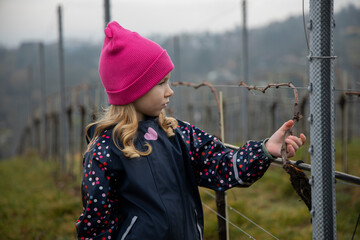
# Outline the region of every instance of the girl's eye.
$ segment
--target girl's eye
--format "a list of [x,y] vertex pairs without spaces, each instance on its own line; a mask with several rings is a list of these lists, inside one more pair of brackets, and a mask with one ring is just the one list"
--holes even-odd
[[168,82],[168,80],[162,80],[161,83],[160,81],[158,85],[162,85]]

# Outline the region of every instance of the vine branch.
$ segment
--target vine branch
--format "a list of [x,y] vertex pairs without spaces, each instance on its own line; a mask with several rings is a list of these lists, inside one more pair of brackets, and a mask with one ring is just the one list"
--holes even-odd
[[270,83],[266,86],[264,88],[260,88],[255,86],[249,86],[242,81],[237,86],[243,86],[250,90],[254,90],[261,91],[263,94],[268,89],[272,87],[278,88],[282,86],[287,86],[293,89],[294,95],[294,110],[293,119],[294,123],[292,127],[285,132],[281,148],[281,156],[283,165],[283,169],[290,175],[290,181],[294,189],[304,202],[310,211],[311,209],[311,187],[309,183],[309,180],[303,171],[299,169],[295,166],[291,164],[287,157],[287,146],[285,140],[288,136],[292,135],[292,131],[296,124],[302,117],[299,113],[298,108],[298,93],[296,88],[291,82],[287,83]]
[[294,113],[293,117],[294,123],[301,119],[302,117],[299,113],[297,109],[298,105],[298,92],[296,88],[291,82],[287,83],[270,83],[266,86],[262,88],[254,86],[250,86],[245,83],[242,81],[237,85],[246,87],[249,91],[251,90],[255,90],[265,93],[268,89],[273,87],[278,88],[282,86],[287,86],[293,89],[294,95]]
[[203,86],[206,86],[210,88],[212,93],[213,94],[217,104],[219,115],[220,113],[220,104],[215,87],[210,83],[206,82],[203,82],[199,84],[196,84],[188,82],[184,82],[180,81],[181,82],[174,82],[170,84],[173,86],[178,86],[180,85],[192,87],[196,89],[197,89]]
[[354,95],[360,97],[360,92],[348,91],[350,92],[345,92],[346,95]]
[[170,84],[173,86],[181,86],[179,85],[185,86],[192,87],[196,89],[205,86],[209,87],[214,97],[217,104],[219,119],[219,133],[221,137],[222,135],[222,131],[221,120],[221,109],[220,102],[218,97],[217,92],[215,88],[211,83],[205,82],[205,81],[199,84],[196,84],[188,82],[184,82],[180,81],[181,82],[174,82]]

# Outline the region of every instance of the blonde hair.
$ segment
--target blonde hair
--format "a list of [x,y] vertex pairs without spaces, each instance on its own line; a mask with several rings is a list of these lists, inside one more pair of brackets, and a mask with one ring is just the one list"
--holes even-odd
[[[152,148],[149,143],[145,143],[147,150],[144,152],[137,150],[134,145],[134,142],[138,128],[138,121],[135,108],[132,103],[120,106],[112,105],[105,109],[103,115],[96,121],[90,124],[86,128],[86,133],[91,126],[96,125],[95,133],[90,142],[96,138],[105,130],[113,127],[112,139],[118,149],[123,152],[124,156],[131,158],[136,158],[142,156],[147,156],[152,152]],[[162,110],[158,118],[158,122],[159,126],[163,129],[168,137],[175,136],[174,130],[177,126],[177,121],[171,117],[167,117],[165,112],[166,111]],[[123,148],[120,147],[119,142],[123,144]],[[88,139],[91,138],[87,135]],[[92,144],[90,143],[88,147]]]

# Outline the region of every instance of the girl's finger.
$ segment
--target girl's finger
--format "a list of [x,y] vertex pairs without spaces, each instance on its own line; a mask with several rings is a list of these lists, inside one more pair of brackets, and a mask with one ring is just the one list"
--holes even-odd
[[287,157],[289,157],[289,158],[294,156],[295,154],[295,150],[292,145],[288,144],[290,145],[287,145]]
[[288,138],[290,139],[298,145],[299,147],[303,145],[303,143],[302,139],[295,136],[289,136]]
[[299,147],[299,145],[295,142],[297,141],[292,140],[294,139],[288,138],[285,140],[285,143],[287,143],[287,145],[291,145],[295,151],[297,151]]
[[302,133],[301,132],[300,137],[302,141],[302,145],[305,144],[306,140],[306,136]]

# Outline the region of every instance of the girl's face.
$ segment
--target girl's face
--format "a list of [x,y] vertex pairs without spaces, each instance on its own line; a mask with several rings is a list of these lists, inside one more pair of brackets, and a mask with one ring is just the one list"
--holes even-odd
[[162,109],[166,108],[169,102],[169,98],[174,94],[173,90],[171,89],[169,85],[170,73],[161,80],[161,81],[148,92],[144,95],[138,99],[133,102],[133,104],[137,113],[138,121],[144,120],[144,115],[154,117],[158,117]]

